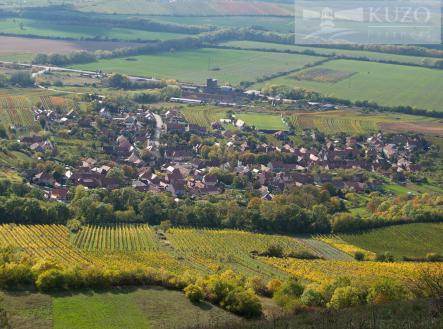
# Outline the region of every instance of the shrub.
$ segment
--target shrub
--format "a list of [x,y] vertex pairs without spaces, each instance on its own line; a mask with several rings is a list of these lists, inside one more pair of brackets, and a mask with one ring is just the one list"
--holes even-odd
[[435,253],[428,253],[426,256],[426,260],[430,262],[442,262],[443,260],[443,256],[439,254]]
[[355,306],[362,304],[363,302],[361,298],[362,292],[359,288],[348,286],[346,287],[340,287],[335,290],[332,296],[330,301],[327,305],[329,308],[338,309]]
[[273,278],[275,279],[271,279],[266,285],[266,287],[270,294],[272,295],[279,289],[282,284],[281,280],[277,279]]
[[251,289],[257,294],[263,296],[268,297],[272,296],[272,294],[268,289],[266,283],[258,276],[253,276],[255,277],[250,277],[247,281],[245,287],[249,289]]
[[43,291],[60,290],[64,288],[65,284],[65,278],[62,271],[61,271],[57,269],[50,269],[39,274],[35,283],[37,288]]
[[193,284],[189,284],[184,290],[184,292],[187,298],[189,298],[191,302],[196,303],[203,299],[203,291],[200,286]]
[[248,318],[257,317],[261,315],[262,309],[261,304],[259,300],[252,290],[247,290],[242,287],[237,287],[228,293],[220,305],[227,310],[231,312]]
[[365,254],[363,252],[357,251],[354,254],[354,259],[358,261],[364,261],[365,259]]
[[322,294],[317,290],[312,287],[308,287],[310,288],[305,289],[300,299],[303,304],[307,306],[321,306],[324,304],[324,300]]
[[368,303],[376,304],[380,304],[386,302],[403,300],[407,298],[407,293],[404,287],[400,284],[391,280],[385,280],[376,283],[369,288],[367,298]]
[[3,265],[0,269],[0,287],[5,288],[12,287],[25,284],[30,284],[34,282],[34,276],[29,265],[23,264],[8,263]]
[[351,282],[349,278],[345,277],[339,277],[332,282],[321,285],[319,289],[325,301],[330,301],[336,289],[336,288],[350,286]]
[[283,247],[279,245],[270,245],[267,249],[266,251],[265,251],[260,254],[261,256],[274,257],[280,258],[284,257]]
[[386,252],[382,254],[378,253],[377,252],[375,260],[381,262],[394,262],[394,257],[390,252]]
[[297,278],[290,278],[289,280],[282,284],[278,290],[274,294],[274,298],[277,303],[278,304],[283,307],[288,307],[294,299],[297,299],[303,294],[304,288],[300,283]]

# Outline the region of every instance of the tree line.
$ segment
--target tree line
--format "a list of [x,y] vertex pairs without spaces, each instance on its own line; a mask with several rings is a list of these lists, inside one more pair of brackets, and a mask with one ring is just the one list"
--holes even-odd
[[369,215],[362,217],[348,212],[343,200],[347,196],[339,198],[331,186],[326,185],[321,188],[310,186],[287,189],[284,194],[275,195],[272,201],[266,201],[251,192],[236,197],[233,192],[198,200],[189,198],[176,202],[173,196],[168,193],[146,193],[138,192],[131,187],[114,190],[99,189],[87,190],[80,186],[72,188],[72,198],[69,204],[50,202],[45,201],[43,193],[38,189],[23,183],[13,183],[3,180],[0,184],[0,223],[35,224],[65,224],[70,220],[75,220],[77,224],[145,223],[156,225],[168,220],[175,226],[218,228],[234,228],[271,233],[296,234],[309,233],[354,232],[377,227],[414,222],[443,222],[443,197],[426,194],[419,196],[391,197],[373,193],[369,195],[367,205]]

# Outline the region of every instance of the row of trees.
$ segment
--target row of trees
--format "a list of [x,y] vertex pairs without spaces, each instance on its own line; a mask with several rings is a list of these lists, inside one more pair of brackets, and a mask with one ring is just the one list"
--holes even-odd
[[266,201],[250,193],[240,196],[227,193],[204,200],[185,199],[176,203],[173,197],[166,193],[140,193],[129,187],[110,191],[102,189],[87,190],[80,186],[75,188],[70,204],[46,202],[41,192],[22,183],[11,184],[6,181],[0,181],[0,222],[5,223],[15,222],[19,224],[50,223],[64,224],[70,219],[75,219],[81,224],[103,224],[119,222],[128,223],[148,223],[155,226],[168,219],[175,226],[183,226],[221,228],[239,228],[254,231],[285,233],[289,234],[343,232],[358,232],[366,229],[411,222],[443,222],[443,197],[426,194],[419,196],[408,196],[396,198],[382,196],[378,193],[371,194],[368,198],[367,206],[369,215],[361,216],[347,212],[343,200],[333,195],[335,191],[329,191],[328,186],[321,188],[311,186],[289,189],[283,194],[274,196],[273,201]]
[[354,105],[365,109],[377,111],[395,112],[400,113],[432,117],[439,118],[443,118],[443,113],[435,110],[430,110],[414,108],[410,106],[384,106],[372,101],[371,102],[366,100],[351,102],[353,101],[323,95],[314,91],[305,90],[301,88],[295,88],[284,85],[267,85],[261,90],[267,95],[275,96],[279,95],[285,98],[297,100],[303,99],[315,102],[325,102],[349,106]]

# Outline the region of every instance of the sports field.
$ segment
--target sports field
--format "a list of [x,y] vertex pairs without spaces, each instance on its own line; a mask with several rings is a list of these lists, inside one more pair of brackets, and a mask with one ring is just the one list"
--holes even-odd
[[[326,74],[333,72],[342,72],[353,73],[349,77],[335,81],[322,82],[320,78],[307,80],[300,77],[300,72],[271,80],[255,85],[256,88],[266,85],[285,85],[313,90],[327,96],[331,96],[354,101],[374,101],[382,105],[393,106],[405,105],[430,110],[443,111],[443,74],[442,70],[387,64],[347,60],[336,60],[315,67],[318,75],[318,69],[324,69]],[[315,69],[311,68],[301,72],[305,72]]]
[[193,83],[204,83],[209,76],[218,79],[220,83],[227,83],[238,84],[242,81],[254,81],[259,78],[278,72],[288,72],[312,62],[318,61],[319,57],[278,53],[271,53],[254,51],[214,49],[203,48],[202,49],[137,56],[126,58],[105,59],[97,62],[73,66],[76,68],[90,70],[100,69],[106,72],[117,72],[132,75],[172,79]]
[[244,121],[247,125],[252,126],[259,130],[280,130],[284,131],[288,130],[288,128],[279,115],[274,115],[262,113],[253,113],[245,112],[236,114],[236,118]]

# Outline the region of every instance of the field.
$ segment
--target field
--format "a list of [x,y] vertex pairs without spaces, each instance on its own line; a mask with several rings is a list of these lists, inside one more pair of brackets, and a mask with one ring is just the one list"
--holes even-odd
[[142,289],[121,288],[104,291],[84,291],[73,294],[64,294],[46,295],[34,293],[14,292],[0,293],[0,295],[4,300],[4,305],[9,313],[12,328],[28,329],[67,328],[73,329],[78,328],[102,329],[123,328],[185,328],[198,323],[202,325],[239,319],[237,317],[207,303],[193,304],[180,292],[166,290],[161,288],[153,287]]
[[[29,54],[46,53],[69,53],[74,51],[83,50],[93,51],[98,50],[112,50],[119,48],[134,46],[138,44],[132,42],[94,41],[74,40],[72,41],[66,40],[33,39],[21,37],[12,37],[0,36],[0,51],[1,59],[4,60],[18,61],[22,59],[26,59],[31,58]],[[21,56],[16,56],[17,53]]]
[[318,68],[351,73],[358,72],[346,79],[332,83],[303,80],[298,80],[291,74],[256,85],[255,88],[265,85],[286,85],[316,91],[324,95],[357,101],[373,101],[385,106],[396,106],[403,105],[430,110],[443,111],[443,95],[440,91],[443,87],[443,71],[419,67],[412,67],[396,65],[347,60],[334,60],[316,67]]
[[211,123],[217,122],[221,119],[226,117],[226,109],[209,106],[199,107],[201,106],[189,106],[187,107],[182,107],[180,110],[183,115],[188,122],[192,124],[196,124],[200,126],[204,127],[208,129],[211,127]]
[[429,57],[411,56],[365,51],[355,50],[335,49],[316,47],[310,47],[295,45],[288,45],[263,42],[249,41],[229,41],[221,44],[226,46],[247,49],[262,49],[282,51],[288,50],[300,52],[307,51],[313,51],[319,54],[330,55],[337,55],[341,56],[366,58],[377,61],[377,60],[396,61],[403,63],[423,64],[424,63],[432,65],[439,59]]
[[132,75],[169,79],[174,79],[185,82],[203,84],[209,76],[218,79],[220,83],[238,84],[242,81],[254,81],[259,78],[278,72],[287,72],[319,60],[319,57],[315,57],[303,55],[294,55],[278,53],[271,53],[243,50],[231,50],[202,48],[202,49],[137,56],[126,58],[105,59],[97,62],[73,66],[78,69],[93,70],[100,69],[106,72],[114,72]]
[[29,100],[29,99],[23,96],[6,96],[0,95],[0,124],[5,127],[14,126],[20,128],[36,128],[37,124],[34,119],[34,115],[32,111],[32,105]]
[[79,233],[75,237],[74,243],[78,248],[90,251],[95,251],[99,250],[104,251],[157,251],[159,248],[159,244],[152,229],[145,225],[120,225],[116,226],[89,226],[83,227]]
[[383,228],[373,230],[359,234],[341,234],[340,238],[353,245],[378,253],[383,253],[387,251],[391,252],[396,258],[400,259],[404,256],[415,257],[424,257],[428,253],[436,253],[443,254],[443,224],[413,224],[394,226]]
[[170,229],[167,234],[168,241],[175,252],[179,255],[212,271],[216,271],[225,268],[233,268],[238,271],[250,275],[260,275],[268,278],[274,276],[281,277],[283,274],[257,260],[251,256],[251,252],[264,252],[270,245],[277,244],[282,246],[285,252],[296,252],[309,251],[310,249],[299,240],[287,237],[248,233],[243,231],[228,230]]
[[280,130],[284,131],[288,130],[288,128],[279,115],[266,114],[262,113],[256,113],[245,112],[236,114],[236,118],[244,121],[247,125],[252,126],[259,130]]
[[[416,274],[423,264],[403,263],[391,264],[353,261],[346,253],[351,254],[355,251],[364,249],[370,252],[381,250],[386,251],[386,245],[378,241],[391,241],[393,253],[413,255],[422,254],[426,251],[442,251],[440,223],[438,231],[425,223],[422,229],[410,230],[408,235],[402,231],[388,231],[374,238],[369,235],[368,241],[373,241],[371,245],[365,245],[364,239],[358,236],[322,237],[311,239],[253,233],[235,230],[187,229],[170,228],[164,237],[153,234],[153,230],[145,225],[125,226],[88,227],[78,234],[71,234],[63,225],[22,225],[6,224],[0,226],[0,247],[11,246],[19,248],[35,260],[52,260],[64,266],[78,266],[82,267],[94,265],[103,269],[133,269],[147,267],[162,268],[176,274],[181,274],[186,271],[192,274],[206,274],[228,269],[232,269],[248,276],[259,276],[265,279],[275,277],[284,279],[291,273],[312,281],[330,280],[339,275],[355,277],[357,272],[362,280],[371,281],[383,275],[399,279]],[[322,257],[326,260],[312,260],[306,261],[293,258],[271,258],[256,256],[268,249],[272,245],[281,246],[285,254],[298,254],[306,252]],[[394,244],[394,237],[399,235],[403,238]],[[414,231],[418,232],[414,238]]]
[[347,277],[356,284],[369,284],[383,278],[389,278],[404,282],[409,282],[418,275],[421,269],[426,268],[434,271],[443,271],[440,264],[391,263],[370,262],[370,261],[365,262],[330,260],[302,260],[294,259],[266,258],[265,262],[279,269],[288,273],[312,282],[321,283],[329,282],[340,277]]
[[13,167],[18,167],[20,163],[27,162],[34,162],[35,160],[29,157],[29,156],[24,153],[16,151],[11,151],[3,150],[5,151],[0,151],[0,166]]
[[147,18],[156,21],[173,23],[187,25],[214,25],[220,27],[227,27],[238,28],[255,26],[256,27],[260,27],[269,30],[281,32],[294,32],[294,17],[262,16],[196,16],[192,16],[147,16]]
[[[394,113],[366,113],[353,110],[335,110],[337,111],[315,112],[303,112],[292,114],[288,117],[288,121],[299,131],[308,128],[314,128],[326,134],[333,134],[341,132],[352,134],[365,134],[381,130],[386,131],[399,131],[403,132],[414,131],[436,136],[443,135],[443,127],[439,120],[424,117],[407,115]],[[410,129],[412,124],[415,129]]]
[[185,34],[155,32],[140,30],[122,28],[102,27],[90,25],[65,25],[55,22],[26,19],[9,18],[7,19],[0,19],[0,33],[11,35],[30,35],[42,37],[46,37],[68,39],[77,39],[96,38],[125,41],[136,41],[141,40],[145,41],[164,40],[174,39],[186,36]]
[[275,3],[260,1],[255,2],[247,1],[230,1],[226,0],[218,1],[203,1],[199,0],[167,2],[148,2],[141,0],[135,0],[128,2],[124,2],[117,0],[102,2],[79,2],[73,1],[76,9],[87,12],[96,12],[112,14],[116,12],[124,14],[138,14],[142,13],[146,15],[201,16],[250,15],[293,16],[293,6],[289,4]]

